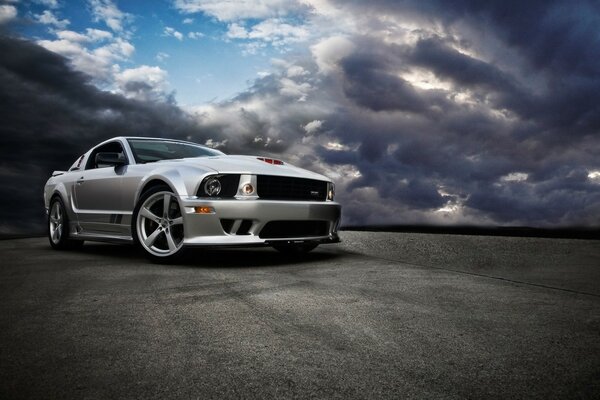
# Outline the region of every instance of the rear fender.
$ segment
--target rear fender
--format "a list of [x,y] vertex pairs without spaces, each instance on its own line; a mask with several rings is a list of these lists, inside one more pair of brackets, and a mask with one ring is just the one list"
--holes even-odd
[[77,215],[74,211],[73,194],[63,182],[56,182],[54,185],[51,178],[47,184],[46,189],[44,194],[45,206],[47,212],[49,212],[50,203],[53,197],[58,196],[62,201],[66,209],[68,218],[72,228],[78,224],[78,219]]

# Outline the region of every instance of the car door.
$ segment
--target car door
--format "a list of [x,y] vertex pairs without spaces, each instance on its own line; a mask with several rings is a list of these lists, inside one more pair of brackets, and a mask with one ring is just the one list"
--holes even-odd
[[118,142],[109,142],[93,150],[90,154],[85,170],[79,171],[74,186],[74,202],[80,226],[83,233],[111,233],[116,234],[123,233],[121,222],[123,218],[122,191],[122,182],[127,166],[109,166],[96,164],[96,155],[101,152],[123,152],[122,145]]

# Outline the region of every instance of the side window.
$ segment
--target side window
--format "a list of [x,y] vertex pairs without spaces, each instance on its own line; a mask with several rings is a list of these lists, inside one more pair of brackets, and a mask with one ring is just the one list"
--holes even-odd
[[69,171],[79,170],[81,168],[81,164],[85,156],[85,154],[84,154],[77,159],[70,168]]
[[107,152],[120,153],[126,160],[127,158],[120,142],[110,142],[98,147],[92,151],[88,160],[86,164],[85,169],[91,169],[107,167],[106,165],[100,165],[96,164],[96,155],[101,152]]

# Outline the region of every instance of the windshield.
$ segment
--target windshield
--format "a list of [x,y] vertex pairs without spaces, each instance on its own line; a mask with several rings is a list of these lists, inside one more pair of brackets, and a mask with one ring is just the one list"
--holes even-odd
[[165,160],[198,157],[203,157],[223,155],[222,152],[190,143],[171,141],[167,141],[147,139],[127,139],[132,150],[136,163],[145,163]]

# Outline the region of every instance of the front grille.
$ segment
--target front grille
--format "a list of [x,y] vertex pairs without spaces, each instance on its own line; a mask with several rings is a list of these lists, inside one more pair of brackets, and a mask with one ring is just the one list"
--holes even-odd
[[327,236],[329,233],[329,225],[328,221],[271,221],[266,224],[260,232],[259,237],[267,239],[290,238],[297,238],[318,237]]
[[315,201],[325,201],[327,194],[327,182],[309,179],[264,175],[257,175],[257,194],[261,199],[280,200]]

